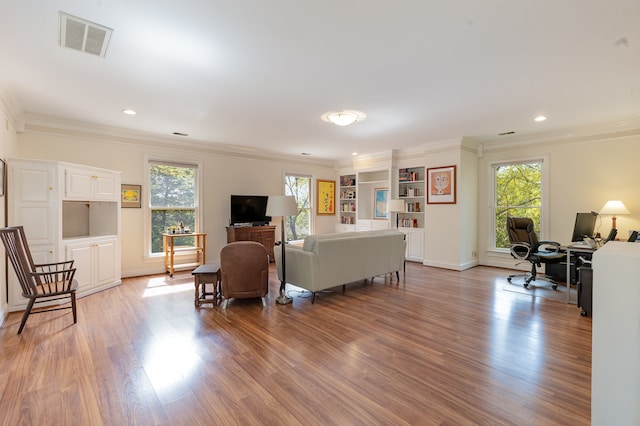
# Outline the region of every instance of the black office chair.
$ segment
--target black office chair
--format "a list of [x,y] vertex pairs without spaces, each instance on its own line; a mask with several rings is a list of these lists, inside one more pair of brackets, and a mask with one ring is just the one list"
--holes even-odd
[[510,242],[511,255],[515,258],[522,261],[526,261],[531,263],[531,272],[523,274],[513,274],[508,276],[507,281],[511,282],[512,278],[520,276],[526,277],[523,285],[526,289],[530,282],[539,278],[550,282],[554,290],[557,289],[557,283],[552,279],[548,277],[537,277],[537,267],[540,267],[542,263],[557,263],[566,258],[566,253],[560,252],[560,244],[552,241],[538,241],[534,228],[533,220],[529,218],[525,218],[507,217],[507,230]]

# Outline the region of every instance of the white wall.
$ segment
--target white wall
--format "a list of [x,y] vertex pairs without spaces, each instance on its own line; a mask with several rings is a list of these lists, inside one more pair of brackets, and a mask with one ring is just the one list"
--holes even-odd
[[[5,112],[3,108],[0,108],[0,156],[4,161],[8,157],[12,156],[15,152],[17,140],[15,128],[13,122]],[[8,312],[7,307],[6,276],[5,273],[6,269],[4,251],[4,247],[0,247],[0,280],[0,323],[1,325]],[[0,196],[0,226],[4,227],[5,223],[5,205],[7,196]]]
[[427,152],[425,159],[426,169],[439,167],[456,166],[456,204],[425,204],[425,249],[424,264],[431,266],[457,270],[462,270],[460,254],[462,233],[461,224],[465,213],[461,208],[461,200],[460,189],[463,184],[460,180],[461,172],[461,158],[460,141],[445,142],[445,148]]
[[[570,142],[555,140],[508,145],[485,143],[480,156],[459,140],[445,143],[443,148],[429,149],[416,154],[427,168],[454,165],[458,167],[458,200],[456,205],[425,205],[425,264],[453,269],[465,269],[477,264],[513,267],[514,263],[509,254],[491,252],[490,247],[490,206],[492,198],[490,165],[494,162],[545,156],[548,160],[550,185],[548,194],[550,222],[545,237],[564,243],[569,242],[576,212],[598,210],[608,199],[622,199],[633,214],[618,217],[619,236],[625,237],[630,229],[640,229],[640,200],[635,199],[635,185],[640,179],[640,167],[636,167],[636,159],[640,153],[640,135],[613,138],[593,138]],[[286,172],[308,173],[319,179],[337,179],[339,174],[332,164],[287,158],[280,160],[218,153],[191,147],[176,147],[156,146],[151,139],[137,143],[114,137],[109,140],[94,137],[65,135],[41,131],[27,131],[16,136],[11,124],[9,130],[4,130],[2,145],[5,157],[16,156],[67,161],[122,171],[122,183],[144,184],[144,155],[199,161],[203,163],[204,198],[204,230],[208,235],[209,259],[214,260],[226,241],[225,227],[229,221],[229,194],[282,194],[282,179]],[[122,209],[123,251],[123,276],[163,272],[162,259],[144,262],[144,218],[142,209]],[[333,232],[337,216],[316,216],[316,233]],[[610,227],[610,217],[604,217],[598,230],[606,236]]]
[[[145,155],[151,158],[168,158],[201,162],[203,177],[203,229],[207,234],[207,260],[219,259],[219,251],[226,243],[226,227],[229,222],[229,195],[234,194],[266,195],[283,193],[283,177],[286,172],[303,171],[316,178],[333,180],[337,177],[333,166],[301,161],[293,166],[291,159],[275,160],[226,155],[200,149],[184,147],[168,148],[155,146],[151,144],[136,144],[126,142],[40,132],[27,131],[18,135],[18,157],[58,160],[122,171],[122,184],[143,184],[143,196],[147,186],[144,180],[144,161]],[[163,257],[145,261],[144,236],[144,209],[122,209],[122,277],[164,272]],[[316,233],[333,232],[336,217],[316,217]]]
[[[550,140],[543,143],[496,148],[485,148],[483,157],[479,159],[478,189],[479,201],[479,255],[481,264],[513,268],[514,264],[513,259],[507,254],[498,254],[490,250],[491,205],[492,201],[491,164],[495,162],[506,161],[545,156],[548,158],[549,178],[549,220],[547,232],[543,237],[565,244],[570,242],[576,213],[600,210],[607,200],[621,199],[632,214],[617,217],[618,238],[626,238],[629,230],[640,229],[640,199],[636,199],[640,177],[640,168],[637,161],[640,156],[640,135],[614,138],[591,138],[585,141],[570,141]],[[606,237],[611,227],[611,216],[602,216],[597,223],[597,231]]]

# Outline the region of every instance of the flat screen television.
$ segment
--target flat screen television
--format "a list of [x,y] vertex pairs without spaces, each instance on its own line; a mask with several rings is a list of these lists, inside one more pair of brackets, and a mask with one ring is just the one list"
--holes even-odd
[[594,233],[595,226],[598,214],[594,212],[590,213],[577,213],[572,237],[572,242],[582,241],[584,237],[593,237]]
[[231,195],[230,220],[230,224],[233,226],[245,226],[249,225],[254,226],[259,226],[266,225],[271,221],[271,217],[266,216],[266,212],[268,196],[244,195]]

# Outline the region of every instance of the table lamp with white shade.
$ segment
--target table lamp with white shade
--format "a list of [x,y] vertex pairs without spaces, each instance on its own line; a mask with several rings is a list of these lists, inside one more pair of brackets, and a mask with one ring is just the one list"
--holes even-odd
[[599,214],[602,215],[612,215],[612,229],[617,229],[616,222],[616,215],[626,214],[630,214],[630,212],[621,201],[617,200],[611,200],[606,202],[604,206],[600,209]]
[[268,197],[266,212],[266,215],[272,217],[277,216],[281,216],[281,259],[282,277],[280,289],[280,294],[276,301],[277,304],[287,304],[292,303],[292,298],[288,297],[285,292],[286,280],[285,247],[286,240],[285,235],[285,217],[297,214],[298,208],[296,200],[294,196],[287,196],[273,195]]
[[388,208],[389,212],[395,212],[396,214],[396,227],[398,230],[399,226],[399,213],[405,211],[405,204],[404,200],[394,199],[388,201]]

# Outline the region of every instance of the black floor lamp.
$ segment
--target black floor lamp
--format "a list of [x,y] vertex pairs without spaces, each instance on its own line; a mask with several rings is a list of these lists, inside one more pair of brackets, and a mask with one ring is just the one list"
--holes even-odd
[[280,294],[276,301],[277,304],[287,304],[292,303],[292,298],[288,297],[285,292],[286,280],[285,246],[286,241],[285,234],[285,217],[294,215],[297,213],[298,209],[297,203],[294,196],[283,196],[275,195],[268,198],[266,213],[267,216],[275,217],[280,216],[281,218],[281,241],[280,245],[281,249],[281,266],[282,276],[280,290]]

